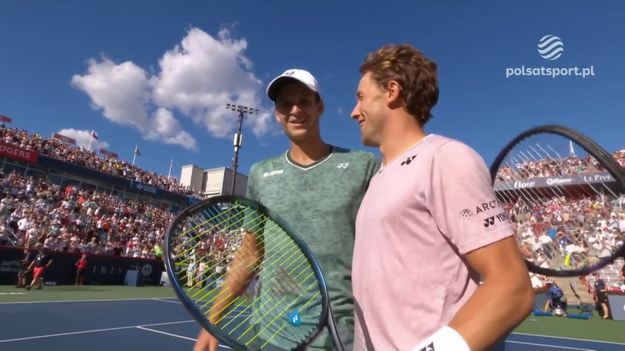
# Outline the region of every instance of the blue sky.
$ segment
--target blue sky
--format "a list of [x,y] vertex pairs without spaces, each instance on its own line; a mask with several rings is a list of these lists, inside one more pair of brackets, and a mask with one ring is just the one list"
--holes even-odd
[[[282,153],[289,145],[273,118],[272,104],[265,95],[265,87],[272,78],[289,68],[305,68],[318,77],[326,108],[321,124],[325,142],[362,150],[358,125],[349,118],[359,77],[358,67],[366,55],[387,43],[407,43],[419,48],[438,63],[441,95],[426,131],[458,138],[475,148],[489,164],[508,141],[525,129],[541,124],[561,124],[580,130],[612,152],[625,146],[625,2],[533,2],[299,1],[1,1],[0,6],[0,114],[13,117],[12,126],[49,136],[60,130],[87,146],[89,130],[95,130],[101,138],[93,145],[118,153],[120,158],[131,161],[136,143],[141,151],[136,164],[159,174],[166,174],[173,156],[175,177],[183,164],[195,164],[204,168],[232,166],[232,138],[238,114],[225,109],[226,102],[258,107],[261,114],[245,118],[238,171],[247,174],[253,162]],[[594,76],[582,77],[506,76],[506,69],[522,68],[593,68]],[[557,60],[544,60],[538,52],[538,41],[547,34],[560,37],[564,50]]]

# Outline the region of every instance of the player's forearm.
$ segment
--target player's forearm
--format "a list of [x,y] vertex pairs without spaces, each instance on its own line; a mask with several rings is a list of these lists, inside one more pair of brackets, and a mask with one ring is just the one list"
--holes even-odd
[[230,264],[229,268],[221,288],[209,313],[209,319],[212,324],[217,324],[223,313],[231,304],[234,299],[242,294],[252,279],[257,268],[263,257],[263,250],[258,246],[258,242],[253,234],[247,234],[241,246],[237,251],[234,258]]
[[224,311],[232,304],[233,300],[242,294],[254,275],[254,270],[248,266],[250,262],[249,258],[245,259],[236,259],[232,261],[229,271],[225,278],[222,286],[209,313],[209,321],[213,324],[218,324]]
[[500,280],[496,277],[483,283],[471,298],[456,315],[448,326],[459,332],[473,351],[485,350],[493,346],[515,328],[531,311],[534,304],[534,294],[528,281],[523,277],[517,275],[517,279],[504,278]]
[[254,275],[256,265],[258,264],[258,259],[249,256],[247,257],[233,260],[230,265],[222,286],[222,291],[238,296],[243,293],[245,289],[252,279]]

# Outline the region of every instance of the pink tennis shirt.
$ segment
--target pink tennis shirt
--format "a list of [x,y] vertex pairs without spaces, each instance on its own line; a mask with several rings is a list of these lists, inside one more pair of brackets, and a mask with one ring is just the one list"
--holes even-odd
[[429,135],[420,142],[381,168],[373,178],[359,209],[356,222],[356,238],[353,258],[352,283],[355,302],[355,350],[410,350],[450,321],[476,290],[480,277],[462,256],[479,248],[513,235],[512,228],[495,197],[487,167],[479,155],[464,143],[437,135]]

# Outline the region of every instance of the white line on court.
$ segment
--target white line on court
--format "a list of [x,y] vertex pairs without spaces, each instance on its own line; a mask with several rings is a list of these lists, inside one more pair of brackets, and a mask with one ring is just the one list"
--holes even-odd
[[[133,325],[134,326],[129,326],[109,328],[98,329],[72,332],[53,334],[35,336],[19,338],[12,339],[8,339],[0,340],[0,343],[13,342],[18,341],[38,339],[55,337],[81,334],[101,332],[119,330],[136,328],[141,326]],[[144,327],[164,325],[169,325],[187,323],[194,322],[194,320],[184,320],[186,321],[167,322],[142,325]]]
[[[187,340],[196,341],[196,339],[171,333],[169,333],[161,331],[155,329],[147,328],[141,326],[137,326],[136,328],[156,333],[163,334],[169,336],[175,337]],[[219,346],[224,348],[231,349],[230,347],[222,344],[219,344]]]
[[139,329],[156,333],[163,334],[165,335],[179,338],[192,341],[195,341],[196,339],[184,336],[166,332],[140,326],[135,327],[138,329]]
[[510,341],[506,340],[506,343],[519,344],[525,345],[540,346],[548,347],[550,349],[556,348],[559,349],[564,349],[582,351],[598,351],[595,349],[585,349],[573,347],[558,346],[550,344],[531,343],[527,342],[514,341]]
[[[64,303],[87,302],[91,303],[96,302],[111,302],[130,301],[151,300],[155,300],[158,298],[131,298],[129,299],[105,299],[83,300],[69,300],[47,301],[41,301],[19,302],[0,302],[0,305],[24,304],[31,304],[52,303]],[[173,296],[171,299],[175,299]]]
[[578,341],[582,341],[596,343],[610,344],[619,345],[625,345],[625,343],[614,342],[608,341],[603,341],[591,339],[585,339],[573,338],[563,337],[544,335],[538,334],[518,333],[514,332],[509,335],[520,335],[534,337],[551,338],[569,340]]
[[178,300],[171,300],[156,298],[152,298],[152,300],[162,302],[172,303],[176,304],[180,304],[182,303]]

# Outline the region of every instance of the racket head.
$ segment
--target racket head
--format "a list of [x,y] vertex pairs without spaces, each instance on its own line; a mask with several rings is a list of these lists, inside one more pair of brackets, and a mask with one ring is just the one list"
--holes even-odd
[[[546,276],[567,277],[586,275],[603,267],[625,254],[625,245],[622,245],[623,237],[618,231],[601,229],[600,235],[597,223],[611,220],[612,215],[625,216],[624,200],[625,186],[625,171],[609,153],[588,137],[568,127],[553,125],[534,127],[520,134],[504,147],[490,167],[490,171],[497,199],[506,209],[508,216],[514,227],[518,245],[524,255],[528,269],[532,272]],[[545,229],[552,238],[555,230],[554,244],[534,242]],[[562,247],[557,246],[560,236],[565,237]]]
[[[199,324],[222,342],[236,349],[247,350],[263,349],[270,343],[273,349],[296,350],[303,349],[314,341],[326,324],[329,317],[329,300],[326,283],[319,264],[307,245],[291,227],[276,214],[256,201],[236,196],[217,196],[190,206],[177,215],[170,224],[165,237],[164,253],[166,269],[175,291],[185,307]],[[218,306],[221,316],[218,321],[211,323],[208,318],[213,307],[225,298],[224,287],[242,265],[236,263],[238,254],[249,248],[246,240],[253,237],[262,257],[250,267],[253,275],[245,289],[245,293],[235,298],[225,309]],[[191,263],[198,269],[203,263],[205,275],[204,284],[208,280],[209,284],[203,287],[201,281],[195,281],[189,286],[185,280]]]

